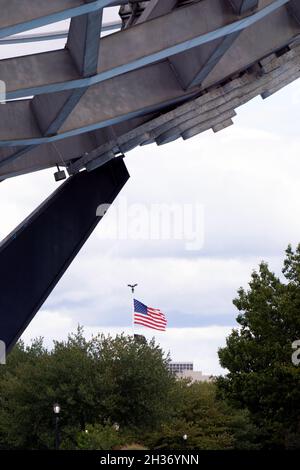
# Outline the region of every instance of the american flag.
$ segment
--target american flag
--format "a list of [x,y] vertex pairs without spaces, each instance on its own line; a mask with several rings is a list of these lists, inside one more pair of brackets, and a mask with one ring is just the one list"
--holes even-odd
[[167,321],[165,315],[158,309],[148,307],[144,304],[138,300],[134,299],[134,324],[142,325],[156,330],[162,331],[166,331]]

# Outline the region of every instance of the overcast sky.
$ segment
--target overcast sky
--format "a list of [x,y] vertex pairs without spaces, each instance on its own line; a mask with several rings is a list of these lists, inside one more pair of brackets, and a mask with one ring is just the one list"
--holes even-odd
[[[221,373],[216,350],[224,344],[226,336],[235,325],[236,310],[231,302],[240,286],[246,287],[253,270],[263,258],[279,275],[285,248],[290,243],[295,244],[300,241],[300,161],[299,154],[300,82],[298,81],[264,101],[260,97],[238,109],[234,126],[216,134],[210,131],[185,142],[180,140],[160,147],[154,145],[138,148],[128,154],[125,161],[131,177],[115,203],[98,227],[23,336],[25,340],[41,335],[49,345],[53,338],[63,338],[80,323],[85,326],[87,334],[98,332],[131,332],[131,297],[127,284],[131,282],[139,282],[136,297],[150,306],[161,308],[166,313],[169,323],[168,332],[155,335],[166,351],[170,350],[173,360],[193,360],[196,367],[206,373]],[[200,240],[204,239],[203,246],[195,251],[186,250],[187,240],[116,239],[114,235],[118,222],[118,209],[131,208],[136,204],[143,204],[149,214],[153,204],[184,204],[188,207],[201,207],[200,226],[196,224]],[[0,236],[4,237],[48,195],[57,187],[51,170],[6,180],[0,186]],[[132,214],[126,212],[128,224],[132,224]],[[153,336],[153,332],[143,329],[147,337]]]

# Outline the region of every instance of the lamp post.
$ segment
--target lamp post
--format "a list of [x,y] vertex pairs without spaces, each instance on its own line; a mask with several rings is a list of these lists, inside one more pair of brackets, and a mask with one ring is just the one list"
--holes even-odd
[[58,450],[59,450],[60,443],[59,428],[59,416],[61,409],[60,405],[57,403],[56,402],[53,406],[53,410],[55,417],[55,449]]
[[186,450],[187,444],[188,435],[186,434],[185,433],[182,437],[184,443],[184,447]]

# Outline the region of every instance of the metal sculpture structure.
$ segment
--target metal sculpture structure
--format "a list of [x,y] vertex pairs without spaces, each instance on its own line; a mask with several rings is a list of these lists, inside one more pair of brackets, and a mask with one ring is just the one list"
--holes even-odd
[[[21,0],[0,0],[0,52],[3,45],[35,42],[67,37],[65,48],[0,60],[0,78],[6,85],[6,103],[0,107],[0,180],[57,165],[64,166],[71,177],[65,184],[69,189],[55,193],[57,213],[55,219],[47,204],[39,209],[40,225],[37,233],[35,213],[25,223],[23,229],[13,233],[0,247],[0,262],[1,278],[7,276],[13,285],[15,271],[26,258],[22,254],[26,248],[28,279],[22,281],[25,271],[18,274],[18,291],[30,297],[27,308],[22,311],[16,303],[8,284],[0,288],[0,336],[11,348],[72,260],[95,224],[92,215],[84,230],[77,234],[71,245],[60,251],[60,244],[67,244],[63,219],[68,212],[65,196],[74,185],[87,206],[112,201],[128,177],[122,155],[137,146],[154,143],[162,145],[180,138],[186,139],[210,129],[216,132],[232,124],[236,108],[258,95],[265,98],[300,76],[300,0],[118,0]],[[33,287],[39,284],[39,269],[31,269],[39,238],[43,241],[40,245],[40,262],[50,263],[51,257],[56,256],[57,265],[37,293]],[[41,33],[30,32],[35,28],[69,18],[69,30]],[[103,9],[120,5],[120,22],[105,25],[102,21]],[[78,214],[72,206],[69,229],[78,225],[85,207],[78,202]],[[93,188],[96,198],[86,199],[87,188]],[[16,239],[20,241],[18,249],[10,248]],[[97,189],[100,184],[107,189],[100,194]],[[101,33],[117,30],[108,36]],[[102,183],[107,177],[111,184]],[[40,236],[31,236],[31,230]],[[54,223],[55,235],[51,232]]]

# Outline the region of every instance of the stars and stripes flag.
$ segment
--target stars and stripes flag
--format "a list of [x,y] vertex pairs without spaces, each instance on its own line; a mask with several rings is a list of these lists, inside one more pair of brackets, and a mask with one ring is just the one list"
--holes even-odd
[[134,317],[133,319],[135,324],[141,325],[149,328],[161,331],[166,331],[167,321],[165,316],[159,309],[148,307],[144,304],[138,300],[134,299]]

